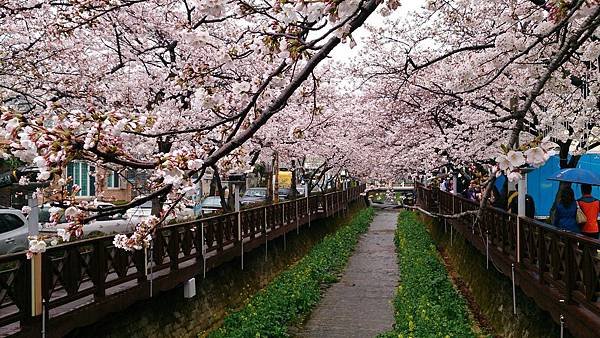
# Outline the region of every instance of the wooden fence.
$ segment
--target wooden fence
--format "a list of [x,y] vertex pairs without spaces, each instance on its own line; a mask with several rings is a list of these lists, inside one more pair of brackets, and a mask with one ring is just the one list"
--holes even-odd
[[[549,312],[556,322],[563,325],[574,335],[580,337],[598,337],[600,330],[600,241],[570,232],[561,230],[546,223],[525,217],[521,217],[493,207],[486,207],[483,211],[481,222],[476,222],[476,215],[467,215],[458,219],[446,219],[447,224],[460,232],[462,236],[484,255],[505,275],[512,280],[514,271],[515,284],[537,303],[539,307]],[[457,214],[464,211],[479,209],[479,205],[474,202],[450,193],[417,185],[417,202],[424,210],[445,214]]]
[[[358,186],[345,190],[267,205],[163,227],[154,234],[151,249],[132,251],[114,248],[112,235],[77,241],[50,247],[41,256],[41,291],[36,289],[32,271],[36,271],[31,261],[22,253],[0,256],[0,336],[18,334],[28,337],[42,336],[42,330],[47,337],[60,337],[74,328],[92,324],[111,312],[120,311],[137,301],[149,298],[161,291],[172,289],[193,277],[201,277],[209,270],[240,255],[243,268],[243,253],[249,251],[291,231],[300,231],[300,227],[318,219],[328,217],[347,209],[350,203],[357,201],[365,186]],[[37,302],[43,304],[42,315],[32,315]],[[36,298],[36,294],[41,295],[41,300]]]

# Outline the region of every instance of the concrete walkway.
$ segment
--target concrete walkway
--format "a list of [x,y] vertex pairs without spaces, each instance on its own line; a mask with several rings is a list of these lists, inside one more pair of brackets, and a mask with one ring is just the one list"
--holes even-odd
[[393,211],[387,211],[379,210],[376,214],[368,232],[362,236],[358,244],[357,249],[351,258],[341,280],[330,287],[304,327],[296,336],[301,337],[373,337],[380,333],[391,329],[394,322],[393,309],[391,302],[395,294],[395,288],[398,284],[398,268],[393,239],[398,213]]

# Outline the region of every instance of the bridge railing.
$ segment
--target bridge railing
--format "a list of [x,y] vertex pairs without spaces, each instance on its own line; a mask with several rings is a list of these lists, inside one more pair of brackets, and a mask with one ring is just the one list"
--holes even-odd
[[[348,204],[357,200],[364,189],[363,185],[343,190],[256,207],[234,212],[161,227],[155,233],[150,247],[142,250],[128,251],[116,248],[113,244],[114,236],[104,236],[71,242],[49,247],[41,256],[41,293],[48,336],[61,336],[76,327],[91,324],[108,313],[125,307],[140,299],[148,298],[158,291],[170,289],[195,276],[202,276],[207,270],[295,229],[313,220],[330,216],[347,208]],[[32,317],[32,264],[23,253],[0,256],[0,335],[20,332],[26,336],[39,336],[42,329],[40,316]]]
[[[481,222],[475,222],[477,215],[467,215],[457,219],[447,218],[446,222],[457,228],[462,236],[485,255],[487,250],[491,261],[508,277],[512,278],[512,265],[515,269],[515,282],[542,308],[550,312],[557,323],[562,315],[565,319],[568,327],[575,336],[595,336],[600,330],[600,241],[560,229],[538,220],[518,216],[500,209],[487,206],[483,209]],[[457,214],[464,211],[477,210],[480,206],[475,202],[450,193],[418,185],[417,189],[418,203],[423,209],[444,214]]]

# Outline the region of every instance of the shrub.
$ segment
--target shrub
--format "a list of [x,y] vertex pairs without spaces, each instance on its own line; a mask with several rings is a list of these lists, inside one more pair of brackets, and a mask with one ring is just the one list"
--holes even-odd
[[333,234],[327,236],[296,264],[277,277],[265,288],[249,299],[243,308],[227,316],[224,320],[222,327],[212,332],[209,337],[287,337],[287,327],[294,322],[311,311],[321,297],[321,284],[336,282],[338,274],[342,271],[354,249],[361,233],[367,230],[373,216],[373,210],[369,208],[361,211],[349,224],[343,227]]
[[399,217],[394,239],[398,254],[401,281],[394,300],[395,316],[395,322],[393,330],[381,335],[381,337],[463,337],[474,336],[465,301],[453,286],[433,242],[422,223],[418,221],[415,214],[411,212],[402,212]]

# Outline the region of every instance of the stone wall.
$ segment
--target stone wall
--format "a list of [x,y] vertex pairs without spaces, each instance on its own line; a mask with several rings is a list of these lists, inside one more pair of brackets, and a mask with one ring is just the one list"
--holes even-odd
[[[484,256],[467,242],[457,231],[453,231],[453,239],[451,244],[449,225],[446,231],[443,225],[429,219],[424,219],[431,234],[439,247],[443,248],[448,257],[453,268],[467,285],[472,295],[495,334],[504,337],[559,337],[560,328],[552,319],[549,314],[543,311],[517,287],[516,297],[517,301],[517,315],[513,315],[512,283],[508,278],[496,270],[490,262],[490,269],[486,270],[486,261]],[[564,336],[568,336],[566,330]]]
[[359,208],[355,208],[349,212],[347,217],[338,217],[312,222],[310,230],[307,225],[300,228],[299,236],[293,231],[287,234],[285,243],[282,237],[268,243],[266,260],[264,245],[244,255],[244,270],[239,269],[241,264],[239,258],[224,264],[208,272],[205,279],[200,276],[196,277],[196,287],[197,295],[191,299],[184,299],[182,286],[170,291],[160,294],[149,300],[140,302],[122,312],[110,315],[102,321],[91,326],[78,329],[70,333],[67,337],[124,337],[128,338],[147,337],[194,337],[202,335],[218,326],[228,311],[241,307],[248,298],[264,287],[276,276],[305,255],[311,248],[327,234],[333,232],[353,216]]

